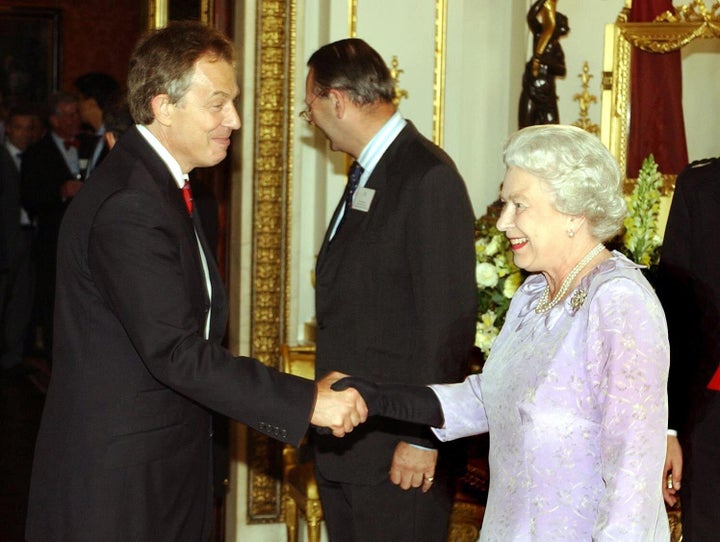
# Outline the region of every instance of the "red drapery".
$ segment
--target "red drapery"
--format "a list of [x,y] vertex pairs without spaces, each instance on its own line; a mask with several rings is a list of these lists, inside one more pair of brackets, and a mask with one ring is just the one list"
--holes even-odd
[[[677,174],[688,164],[688,157],[682,106],[682,79],[680,51],[662,54],[645,52],[633,47],[631,62],[631,117],[628,143],[627,170],[626,175],[631,178],[636,178],[643,160],[652,153],[661,172],[667,174]],[[659,15],[668,10],[674,11],[671,0],[634,0],[628,22],[649,22]]]

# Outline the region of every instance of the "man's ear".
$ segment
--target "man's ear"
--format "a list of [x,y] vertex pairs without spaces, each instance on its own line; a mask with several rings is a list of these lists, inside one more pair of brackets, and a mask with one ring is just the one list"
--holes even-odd
[[116,142],[116,138],[114,133],[112,132],[107,131],[104,135],[105,141],[108,148],[108,149],[112,149],[114,146]]
[[175,107],[170,100],[169,95],[165,94],[160,94],[153,97],[151,101],[151,107],[154,117],[161,125],[168,126],[172,124],[172,115]]
[[347,106],[347,97],[345,93],[339,90],[335,89],[330,89],[328,92],[328,98],[333,106],[336,118],[341,119],[345,114],[345,110]]

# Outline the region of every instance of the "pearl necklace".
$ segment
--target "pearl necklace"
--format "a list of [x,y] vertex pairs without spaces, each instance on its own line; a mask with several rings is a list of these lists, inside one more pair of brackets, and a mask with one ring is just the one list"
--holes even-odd
[[584,269],[587,264],[605,248],[603,244],[599,243],[576,264],[562,283],[560,288],[556,295],[550,301],[550,285],[548,284],[541,295],[538,305],[535,308],[535,312],[539,314],[549,311],[552,308],[565,296],[576,276]]

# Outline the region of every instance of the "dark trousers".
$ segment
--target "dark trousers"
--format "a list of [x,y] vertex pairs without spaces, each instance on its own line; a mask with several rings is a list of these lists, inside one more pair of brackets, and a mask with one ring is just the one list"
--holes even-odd
[[683,532],[683,542],[715,542],[720,539],[720,392],[708,392],[708,397],[689,437],[689,441],[683,442],[684,466],[681,494],[681,501]]
[[33,310],[34,285],[33,242],[33,231],[29,229],[23,229],[15,233],[17,238],[13,240],[13,249],[9,255],[9,265],[3,290],[1,295],[2,327],[0,331],[0,339],[2,352],[0,356],[0,365],[4,368],[10,368],[18,365],[22,362],[31,318]]
[[43,346],[41,353],[51,362],[53,337],[53,318],[55,297],[57,244],[52,240],[46,240],[42,238],[36,243],[35,260],[36,284],[32,326],[34,332],[40,327]]
[[388,481],[378,485],[368,486],[340,483],[327,480],[315,469],[328,535],[330,542],[446,542],[452,501],[452,483],[447,476],[436,475],[432,489],[426,493],[422,493],[419,488],[406,491]]

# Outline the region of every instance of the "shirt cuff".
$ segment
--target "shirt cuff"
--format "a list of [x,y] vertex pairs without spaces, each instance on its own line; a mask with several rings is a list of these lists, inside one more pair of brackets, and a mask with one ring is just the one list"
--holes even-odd
[[677,431],[672,429],[667,429],[667,436],[670,436],[677,437],[678,435]]
[[408,443],[410,446],[421,450],[432,451],[437,450],[434,448],[432,448],[419,445],[411,443]]

